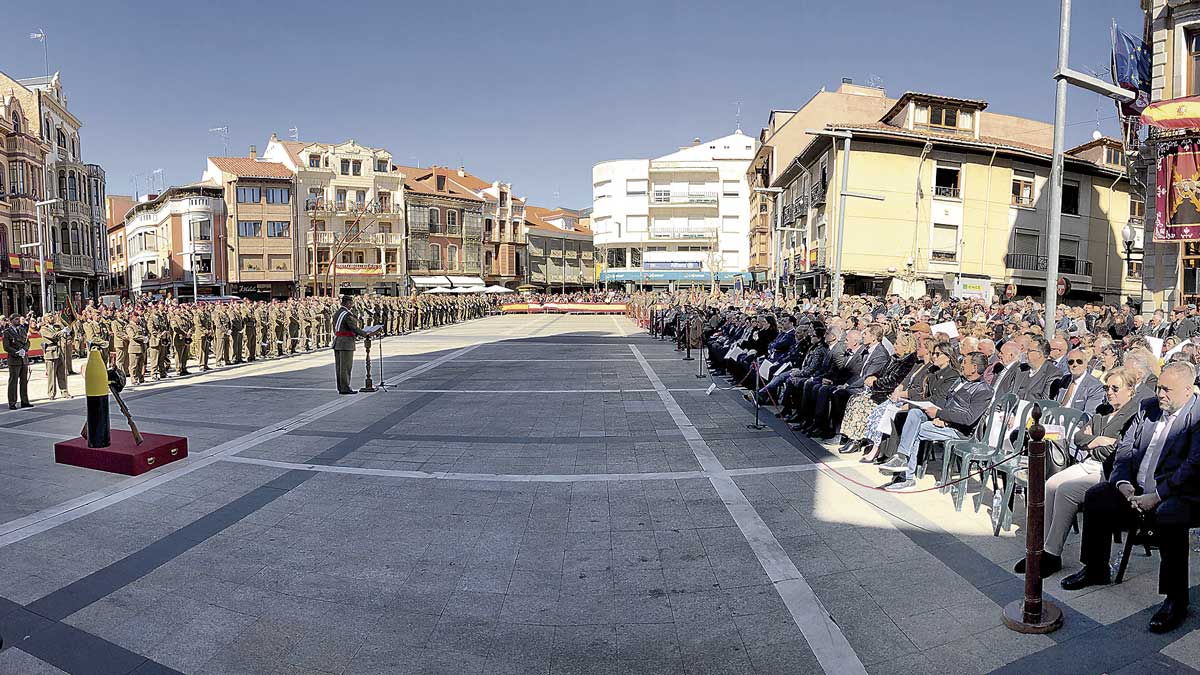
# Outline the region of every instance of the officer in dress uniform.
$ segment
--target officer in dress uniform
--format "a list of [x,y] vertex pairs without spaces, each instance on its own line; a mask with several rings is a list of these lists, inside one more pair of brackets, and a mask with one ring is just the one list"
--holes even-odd
[[354,394],[359,393],[350,385],[356,337],[368,337],[366,333],[359,327],[357,318],[352,310],[353,304],[353,298],[347,295],[342,297],[340,306],[334,315],[332,327],[333,339],[332,345],[335,357],[335,367],[337,387],[339,394]]
[[8,401],[10,409],[16,409],[19,401],[21,407],[25,408],[32,407],[28,396],[29,360],[26,355],[30,345],[27,325],[23,316],[13,313],[3,332],[2,342],[7,358],[9,376],[8,383]]

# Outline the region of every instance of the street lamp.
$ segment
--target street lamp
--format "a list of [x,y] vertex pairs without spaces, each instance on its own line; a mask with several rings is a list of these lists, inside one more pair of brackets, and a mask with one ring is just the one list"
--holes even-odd
[[36,202],[35,206],[37,234],[37,241],[22,245],[21,249],[38,248],[41,309],[43,315],[47,310],[49,305],[47,297],[45,273],[46,261],[41,210],[44,207],[58,203],[63,200],[57,198]]
[[[1125,249],[1125,264],[1126,268],[1124,276],[1128,276],[1132,268],[1132,252],[1136,239],[1136,230],[1132,221],[1128,221],[1122,229],[1122,238]],[[1142,301],[1142,295],[1144,292],[1144,277],[1139,273],[1139,279],[1141,279],[1142,288],[1139,292],[1138,303],[1138,308],[1139,314]]]
[[839,198],[838,216],[836,242],[835,266],[831,292],[833,301],[832,311],[836,315],[839,309],[843,283],[841,274],[846,202],[847,197],[851,197],[881,201],[885,200],[883,196],[860,193],[848,193],[848,174],[850,154],[850,147],[853,134],[848,131],[820,130],[808,129],[805,134],[843,140],[843,152]]

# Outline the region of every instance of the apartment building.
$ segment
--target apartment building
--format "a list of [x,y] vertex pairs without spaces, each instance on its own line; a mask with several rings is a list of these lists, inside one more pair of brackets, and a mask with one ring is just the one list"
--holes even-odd
[[392,155],[385,149],[364,146],[352,140],[337,144],[282,141],[273,133],[264,152],[264,159],[282,165],[293,174],[298,195],[297,225],[300,231],[295,238],[300,250],[298,275],[303,293],[311,294],[322,288],[339,292],[371,292],[396,296],[404,291],[404,235],[405,219],[403,175],[393,171]]
[[[758,282],[777,281],[781,278],[795,274],[801,260],[796,259],[794,253],[800,232],[778,221],[786,207],[779,195],[767,190],[802,149],[812,140],[807,130],[823,128],[829,122],[875,122],[895,103],[881,88],[854,84],[849,78],[844,78],[836,90],[828,91],[823,88],[814,94],[797,110],[772,110],[759,135],[760,144],[747,170],[747,181],[750,188],[750,270]],[[784,249],[793,254],[785,254]]]
[[26,244],[38,241],[36,203],[43,198],[43,177],[48,145],[33,131],[36,127],[36,107],[32,107],[29,96],[17,96],[18,86],[0,90],[0,135],[3,139],[0,149],[0,312],[7,314],[14,312],[42,311],[38,273],[39,269],[37,250],[22,248]]
[[592,228],[595,246],[602,257],[603,270],[600,281],[656,286],[709,283],[733,284],[736,279],[749,281],[750,249],[750,203],[747,170],[756,153],[758,141],[740,132],[706,142],[696,138],[690,146],[654,159],[618,160],[602,162],[593,166],[593,191]]
[[482,185],[483,181],[467,173],[462,166],[456,170],[435,166],[424,168],[399,166],[395,169],[403,175],[409,237],[407,253],[408,272],[413,286],[418,289],[445,285],[472,286],[483,284],[483,216],[488,200],[467,185]]
[[224,210],[214,229],[211,249],[207,257],[201,245],[198,251],[199,268],[210,265],[217,279],[221,279],[225,293],[258,299],[289,298],[297,291],[298,238],[295,231],[299,212],[295,192],[296,181],[294,171],[281,163],[258,159],[256,147],[251,145],[248,157],[209,157],[201,183],[223,189]]
[[551,209],[528,205],[525,210],[525,228],[529,275],[526,283],[544,292],[566,292],[594,287],[595,282],[595,271],[593,241],[593,234],[587,226],[587,218],[578,211],[563,208]]
[[[795,237],[794,244],[782,247],[782,259],[790,263],[781,281],[805,295],[829,294],[836,257],[840,255],[846,293],[918,295],[935,292],[993,298],[1009,292],[1043,298],[1046,275],[1051,124],[989,112],[986,102],[909,91],[894,101],[875,122],[829,120],[822,128],[851,136],[847,193],[870,194],[883,199],[848,198],[840,252],[835,228],[843,159],[841,139],[811,135],[796,155],[776,164],[780,169],[770,187],[778,189],[776,221]],[[1059,273],[1072,284],[1067,299],[1119,302],[1138,292],[1138,280],[1128,273],[1121,229],[1143,207],[1131,194],[1116,140],[1107,139],[1072,148],[1065,157]]]
[[528,254],[526,250],[525,218],[526,200],[514,194],[510,183],[495,181],[489,184],[466,173],[465,184],[474,189],[485,201],[482,239],[484,280],[487,284],[504,286],[514,290],[526,282],[528,275]]
[[[53,272],[48,279],[49,290],[57,305],[62,305],[68,293],[80,304],[98,295],[100,278],[107,273],[106,218],[104,213],[105,175],[101,167],[83,162],[80,132],[83,122],[70,112],[59,72],[49,76],[21,79],[15,81],[25,91],[26,109],[37,113],[31,117],[41,139],[48,147],[42,180],[48,198],[58,198],[57,202],[48,207],[48,243],[53,262]],[[0,78],[0,88],[11,85]]]
[[[222,251],[221,225],[226,221],[226,203],[224,189],[218,185],[199,183],[169,188],[161,193],[143,196],[125,213],[120,226],[114,228],[114,259],[123,260],[128,275],[129,293],[133,298],[154,295],[191,300],[197,295],[224,295],[227,281],[223,273],[225,256]],[[111,206],[120,206],[123,200],[115,200]],[[122,230],[124,242],[116,239]]]
[[108,272],[100,281],[100,294],[116,294],[126,298],[129,294],[129,285],[125,215],[137,204],[131,196],[109,194],[105,196],[105,203],[108,258]]

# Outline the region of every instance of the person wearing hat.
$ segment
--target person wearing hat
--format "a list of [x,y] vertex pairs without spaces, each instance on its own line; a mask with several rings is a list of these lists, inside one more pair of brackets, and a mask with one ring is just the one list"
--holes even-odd
[[27,354],[30,344],[27,325],[24,317],[19,314],[13,313],[4,327],[2,337],[2,344],[7,356],[9,376],[8,381],[8,401],[10,409],[17,409],[19,400],[21,408],[32,407],[28,395],[29,361]]
[[50,400],[55,400],[60,392],[67,399],[71,398],[68,388],[66,365],[62,358],[64,349],[68,348],[71,333],[70,329],[60,325],[58,314],[50,311],[45,317],[39,329],[43,340],[43,359],[46,365],[47,387],[47,394]]
[[1188,305],[1177,305],[1172,312],[1172,319],[1166,328],[1166,335],[1177,337],[1183,340],[1191,337],[1196,334],[1197,330],[1196,322],[1189,316],[1189,312],[1195,309],[1195,305],[1190,304]]
[[335,358],[335,369],[338,394],[355,394],[359,392],[351,387],[351,380],[354,351],[357,337],[368,337],[368,334],[359,327],[357,318],[352,308],[354,304],[353,296],[343,294],[339,308],[332,318],[333,346]]

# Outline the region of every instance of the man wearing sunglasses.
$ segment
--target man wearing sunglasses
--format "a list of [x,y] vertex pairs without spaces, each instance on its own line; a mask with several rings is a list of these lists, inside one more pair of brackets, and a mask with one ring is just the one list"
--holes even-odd
[[1088,416],[1095,414],[1096,408],[1105,400],[1105,391],[1102,383],[1090,373],[1088,365],[1089,359],[1082,350],[1074,349],[1067,353],[1067,364],[1069,373],[1060,380],[1054,397],[1063,406],[1084,412]]

